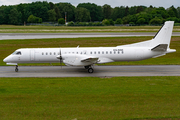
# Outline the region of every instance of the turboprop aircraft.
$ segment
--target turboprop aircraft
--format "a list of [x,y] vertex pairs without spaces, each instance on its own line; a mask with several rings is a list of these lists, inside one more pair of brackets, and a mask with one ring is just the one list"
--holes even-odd
[[15,65],[15,71],[18,72],[18,63],[58,63],[58,62],[62,63],[62,62],[68,66],[84,66],[86,70],[87,68],[89,73],[93,73],[94,69],[93,71],[92,65],[95,64],[107,63],[111,62],[120,61],[137,61],[152,58],[158,57],[166,54],[167,53],[171,53],[176,51],[175,49],[171,49],[169,48],[174,24],[174,21],[167,21],[157,33],[154,37],[153,39],[142,42],[127,45],[123,45],[114,47],[85,47],[79,48],[79,46],[76,48],[31,48],[19,49],[4,59],[3,61],[7,63],[7,65]]

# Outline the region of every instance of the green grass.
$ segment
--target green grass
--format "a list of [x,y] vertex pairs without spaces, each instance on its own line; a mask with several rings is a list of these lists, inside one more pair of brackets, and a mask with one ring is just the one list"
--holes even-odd
[[[20,26],[4,25],[0,25],[0,33],[79,33],[86,32],[84,33],[95,32],[156,32],[162,27],[160,26],[118,26],[120,27],[114,26],[108,26],[90,27],[89,26],[83,27],[77,27],[59,26]],[[179,26],[175,26],[174,28],[174,32],[180,32],[180,28]]]
[[[0,65],[6,65],[3,61],[4,58],[15,51],[16,49],[23,48],[42,48],[61,47],[75,47],[79,45],[81,46],[79,47],[100,47],[98,46],[106,47],[110,47],[120,45],[129,44],[142,41],[151,39],[153,37],[113,37],[111,38],[68,38],[48,39],[42,39],[22,40],[1,40],[0,43]],[[168,54],[162,57],[149,59],[147,60],[132,62],[117,62],[105,64],[106,65],[160,65],[164,64],[169,65],[180,65],[180,37],[172,37],[172,41],[170,47],[172,49],[176,49],[177,51],[178,52]],[[26,64],[29,65],[50,65],[48,64]],[[54,64],[52,65],[56,65],[58,64]]]
[[54,120],[58,119],[63,120],[70,120],[74,119],[87,120],[93,119],[94,120],[101,119],[105,120],[114,119],[114,120],[119,119],[166,119],[171,118],[176,119],[180,118],[180,77],[117,77],[113,78],[0,78],[0,120],[12,120],[16,119],[21,120],[27,119],[32,120],[38,120],[42,119],[49,120]]

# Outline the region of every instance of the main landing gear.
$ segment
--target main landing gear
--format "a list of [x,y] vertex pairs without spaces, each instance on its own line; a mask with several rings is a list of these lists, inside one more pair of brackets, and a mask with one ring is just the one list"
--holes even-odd
[[86,70],[87,68],[88,72],[89,73],[93,73],[94,71],[92,67],[90,66],[84,66]]
[[15,72],[18,72],[19,68],[18,70],[18,65],[16,65],[15,70]]

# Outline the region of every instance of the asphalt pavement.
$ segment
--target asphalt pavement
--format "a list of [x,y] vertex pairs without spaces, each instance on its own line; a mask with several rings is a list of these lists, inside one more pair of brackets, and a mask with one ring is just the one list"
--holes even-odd
[[[131,37],[136,36],[155,36],[156,33],[151,32],[145,33],[147,32],[142,33],[128,32],[124,32],[120,33],[0,33],[0,40],[14,40],[18,39],[22,40],[31,39],[38,39],[55,38],[79,38],[96,37],[128,37],[133,36]],[[172,36],[180,36],[180,32],[174,32]]]
[[74,67],[62,66],[62,68],[59,66],[19,66],[19,72],[16,72],[14,71],[15,67],[13,66],[0,66],[0,78],[7,77],[111,77],[130,76],[180,76],[180,65],[130,65],[128,66],[94,66],[94,73],[88,73],[87,70],[82,67]]

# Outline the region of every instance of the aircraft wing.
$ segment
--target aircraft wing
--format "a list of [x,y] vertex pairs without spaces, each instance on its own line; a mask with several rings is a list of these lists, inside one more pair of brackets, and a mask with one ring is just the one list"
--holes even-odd
[[97,63],[99,58],[95,57],[96,58],[89,57],[87,58],[85,58],[81,59],[81,62],[86,62]]
[[111,59],[102,57],[87,57],[89,58],[82,59],[81,62],[86,62],[97,63],[101,64],[104,63],[115,62]]

